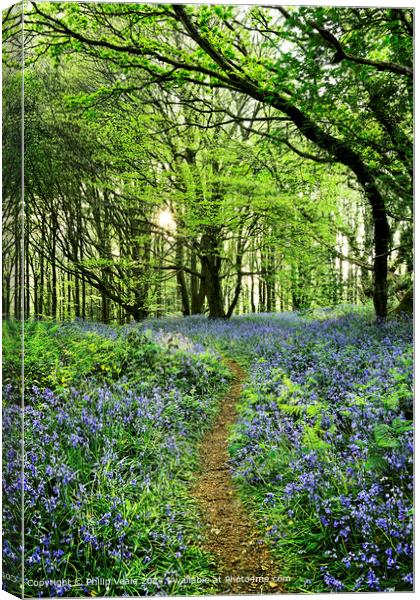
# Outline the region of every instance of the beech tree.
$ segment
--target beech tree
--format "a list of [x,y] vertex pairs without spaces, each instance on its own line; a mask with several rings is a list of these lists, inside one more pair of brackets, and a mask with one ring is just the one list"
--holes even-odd
[[[26,234],[38,251],[28,258],[26,286],[32,290],[26,309],[35,313],[63,314],[63,297],[67,295],[67,313],[124,319],[158,313],[173,299],[184,315],[205,311],[214,317],[229,317],[234,311],[303,308],[317,302],[357,301],[371,296],[379,321],[386,317],[390,293],[393,302],[410,293],[412,268],[412,11],[403,9],[362,9],[315,7],[254,7],[73,3],[30,3],[25,10],[25,35],[29,141],[27,191],[33,207]],[[19,304],[19,269],[19,248],[15,249],[6,277],[5,313],[9,313],[12,302]],[[7,10],[3,16],[5,35],[11,48],[18,43],[19,15]],[[11,169],[6,186],[11,191],[17,176]],[[160,223],[162,213],[170,216],[165,226]],[[6,62],[14,59],[6,46]]]

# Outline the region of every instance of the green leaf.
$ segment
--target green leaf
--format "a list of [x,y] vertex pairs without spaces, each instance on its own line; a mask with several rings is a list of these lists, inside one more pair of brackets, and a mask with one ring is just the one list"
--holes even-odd
[[374,429],[374,436],[376,444],[380,448],[397,448],[399,445],[399,441],[395,438],[394,433],[391,427],[385,424],[379,424]]

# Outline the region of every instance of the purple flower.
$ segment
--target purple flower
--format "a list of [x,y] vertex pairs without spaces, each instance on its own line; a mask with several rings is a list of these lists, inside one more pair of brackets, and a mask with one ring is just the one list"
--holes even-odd
[[324,580],[327,586],[335,591],[340,591],[344,589],[344,586],[342,582],[329,574],[327,571],[324,575]]

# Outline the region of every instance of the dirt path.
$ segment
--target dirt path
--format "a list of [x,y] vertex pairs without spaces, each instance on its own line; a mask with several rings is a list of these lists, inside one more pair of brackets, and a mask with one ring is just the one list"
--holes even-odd
[[212,430],[206,436],[201,446],[202,473],[193,491],[193,495],[198,501],[206,529],[205,549],[209,551],[216,557],[221,580],[219,594],[276,593],[282,592],[282,585],[273,580],[278,574],[266,545],[261,539],[261,534],[246,512],[239,498],[228,469],[228,460],[227,439],[230,427],[236,419],[235,406],[240,395],[245,374],[239,365],[233,360],[227,360],[226,363],[234,375],[234,379],[226,395],[221,402],[220,412]]

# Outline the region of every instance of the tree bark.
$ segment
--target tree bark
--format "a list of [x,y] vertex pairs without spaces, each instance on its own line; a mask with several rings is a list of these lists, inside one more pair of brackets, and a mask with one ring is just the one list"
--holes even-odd
[[[190,316],[190,306],[187,286],[186,283],[184,270],[181,268],[176,271],[177,284],[180,297],[181,301],[181,309],[183,316]],[[182,243],[182,239],[177,239],[176,244],[176,264],[180,266],[184,266],[184,255]]]
[[233,298],[229,306],[226,316],[227,318],[231,317],[240,297],[242,286],[242,262],[244,249],[242,239],[242,231],[238,240],[236,258],[236,283]]
[[[204,287],[203,280],[195,275],[191,275],[191,315],[202,314],[204,310],[205,291]],[[196,272],[197,270],[197,258],[196,254],[193,249],[191,252],[190,266],[191,264],[191,271]]]
[[207,299],[209,310],[209,318],[225,318],[224,300],[220,276],[221,263],[221,259],[219,255],[219,247],[218,232],[217,228],[211,227],[207,227],[205,232],[202,237],[201,242],[202,255],[201,256],[204,290]]
[[57,270],[56,263],[57,241],[57,233],[58,227],[57,218],[55,214],[53,214],[51,226],[52,243],[51,246],[51,258],[50,262],[51,266],[51,305],[50,316],[55,320],[57,316]]

